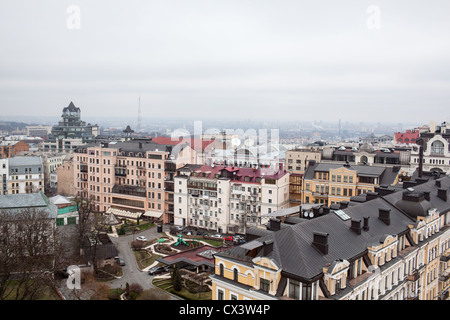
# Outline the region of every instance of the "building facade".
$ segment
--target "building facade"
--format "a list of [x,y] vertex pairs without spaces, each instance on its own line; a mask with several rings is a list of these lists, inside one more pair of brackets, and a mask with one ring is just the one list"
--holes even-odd
[[178,174],[175,178],[175,204],[174,225],[189,226],[211,230],[222,233],[245,233],[247,228],[264,224],[268,220],[264,216],[272,212],[289,206],[289,172],[266,169],[258,169],[218,166],[188,166],[178,169]]
[[9,158],[16,156],[19,152],[26,151],[30,150],[29,149],[29,144],[23,141],[2,141],[0,145],[0,159]]
[[345,209],[333,210],[323,216],[271,231],[267,231],[258,238],[215,255],[215,272],[212,276],[212,300],[280,300],[448,300],[450,284],[450,199],[448,195],[450,187],[450,177],[420,183],[414,187],[394,192]]
[[361,166],[356,165],[325,163],[316,163],[311,161],[304,175],[302,185],[302,203],[313,203],[330,205],[344,201],[349,201],[351,197],[365,193],[374,191],[376,186],[385,185],[393,185],[397,184],[399,177],[400,167]]
[[13,194],[35,193],[40,192],[45,190],[44,179],[44,169],[41,157],[13,157],[15,158],[2,159],[0,160],[2,181],[2,195]]
[[[437,171],[446,173],[450,173],[450,124],[445,122],[438,126],[433,123],[431,123],[429,130],[420,133],[419,139],[421,140],[423,149],[422,162],[422,167],[424,171]],[[417,168],[420,163],[420,149],[418,145],[411,153],[411,166]],[[417,144],[421,144],[419,140]]]
[[113,210],[117,214],[122,212],[133,213],[135,218],[143,215],[161,219],[164,223],[173,222],[173,177],[177,166],[187,161],[191,153],[188,146],[174,150],[172,146],[163,145],[148,141],[131,140],[126,142],[115,142],[87,144],[76,149],[73,157],[74,183],[75,195],[82,196],[93,200],[98,211],[105,212]]

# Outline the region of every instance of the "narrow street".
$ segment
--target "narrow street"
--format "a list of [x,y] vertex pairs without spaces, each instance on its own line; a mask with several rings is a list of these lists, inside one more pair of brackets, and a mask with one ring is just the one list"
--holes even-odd
[[[140,284],[145,291],[151,288],[156,288],[152,283],[153,276],[147,274],[147,272],[139,270],[137,263],[131,248],[131,242],[138,236],[144,236],[149,240],[161,237],[157,231],[157,227],[153,227],[153,228],[131,235],[116,237],[110,237],[117,249],[119,257],[125,261],[125,266],[122,266],[123,276],[110,282],[110,288],[125,288],[127,283],[131,284],[136,283]],[[163,232],[169,232],[170,226],[163,225]],[[172,296],[172,299],[179,299],[179,298]]]

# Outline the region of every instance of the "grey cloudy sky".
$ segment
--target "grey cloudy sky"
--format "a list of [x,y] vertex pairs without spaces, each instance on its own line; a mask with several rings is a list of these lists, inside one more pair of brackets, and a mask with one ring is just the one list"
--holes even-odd
[[[340,118],[351,121],[427,122],[448,120],[450,115],[450,1],[280,0],[88,0],[48,0],[32,1],[0,1],[0,105],[2,115],[58,115],[71,100],[82,109],[82,117],[137,115],[138,100],[141,96],[142,118],[177,116],[194,119],[220,118],[277,119],[311,119],[334,120]],[[77,16],[67,10],[72,4],[80,8],[79,29],[70,29]],[[379,8],[379,20],[368,9],[372,4]],[[368,21],[379,21],[381,30],[367,25]]]

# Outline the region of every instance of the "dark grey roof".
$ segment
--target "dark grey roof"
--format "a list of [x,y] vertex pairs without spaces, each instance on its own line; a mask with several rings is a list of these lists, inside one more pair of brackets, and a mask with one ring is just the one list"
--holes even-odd
[[73,103],[72,101],[71,101],[68,107],[63,108],[63,111],[73,111],[77,112],[80,111],[80,108],[76,107]]
[[[402,199],[403,191],[399,191],[390,195],[379,197],[370,201],[352,206],[342,210],[351,218],[344,221],[332,211],[326,215],[284,228],[278,231],[262,233],[261,237],[246,244],[248,248],[255,247],[269,240],[273,240],[273,250],[269,253],[264,255],[264,250],[260,250],[257,256],[263,255],[274,259],[281,267],[284,272],[306,279],[311,279],[321,274],[323,267],[339,259],[351,260],[356,257],[364,254],[368,246],[382,242],[387,235],[400,235],[409,231],[408,225],[413,224],[417,219],[396,206],[396,203]],[[437,196],[437,187],[434,180],[417,186],[417,191],[430,191],[430,207],[436,208],[442,212],[450,211],[450,196],[446,202]],[[245,247],[239,246],[216,255],[223,256],[245,262],[250,263],[252,258],[246,255],[247,251]],[[328,234],[328,254],[323,254],[312,244],[315,231]],[[360,220],[362,228],[365,217],[369,217],[369,230],[362,230],[359,235],[350,228],[352,220]],[[390,221],[389,225],[378,218],[380,209],[390,209]],[[450,189],[450,176],[439,179],[441,184],[440,189]]]
[[[389,167],[378,166],[352,165],[345,167],[350,170],[355,170],[358,176],[373,177],[380,177],[380,184],[386,184],[388,185],[393,183],[398,174],[397,168]],[[305,180],[309,180],[314,179],[314,174],[316,171],[321,172],[329,172],[330,169],[335,169],[340,168],[346,166],[343,164],[329,163],[317,163],[308,166],[305,172],[304,177]]]

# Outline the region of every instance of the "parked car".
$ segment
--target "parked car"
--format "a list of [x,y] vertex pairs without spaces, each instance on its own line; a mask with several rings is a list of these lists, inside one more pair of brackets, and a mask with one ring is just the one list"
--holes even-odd
[[186,227],[182,226],[175,226],[175,228],[177,231],[181,231]]
[[232,236],[228,236],[224,238],[225,241],[229,241],[232,242],[233,241],[233,237]]
[[199,236],[207,236],[208,234],[208,233],[200,231],[198,231],[197,234]]
[[237,241],[240,240],[244,240],[244,237],[240,235],[234,235],[233,238],[233,240]]
[[215,235],[211,235],[211,237],[218,238],[223,238],[221,234],[213,234]]
[[192,231],[188,229],[184,229],[183,231],[182,229],[182,233],[188,235],[192,235]]
[[154,267],[152,268],[148,271],[149,276],[150,275],[154,275],[161,274],[168,271],[168,268],[166,267]]
[[137,240],[142,241],[147,241],[147,238],[144,236],[139,236],[135,239]]
[[125,261],[117,256],[114,258],[114,259],[116,263],[120,265],[121,266],[125,266]]

